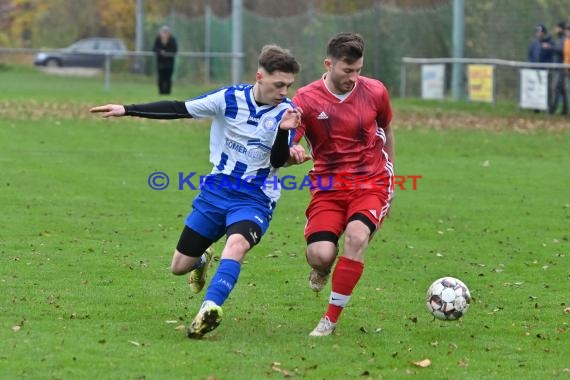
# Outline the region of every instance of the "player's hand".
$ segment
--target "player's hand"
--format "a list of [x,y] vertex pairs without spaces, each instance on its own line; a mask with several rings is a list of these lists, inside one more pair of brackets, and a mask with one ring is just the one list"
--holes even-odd
[[287,162],[290,164],[301,164],[312,159],[311,155],[307,155],[302,145],[294,145],[288,149],[290,149],[290,156],[289,160]]
[[111,104],[107,104],[102,106],[94,107],[89,110],[92,113],[102,113],[102,117],[117,117],[124,116],[126,112],[124,106],[122,105]]
[[287,109],[278,127],[283,130],[289,130],[297,128],[300,123],[302,114],[302,109],[298,107],[292,108]]

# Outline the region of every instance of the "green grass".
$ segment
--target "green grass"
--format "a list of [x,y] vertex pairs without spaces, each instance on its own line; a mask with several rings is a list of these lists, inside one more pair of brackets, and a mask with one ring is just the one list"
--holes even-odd
[[394,106],[406,109],[408,111],[412,111],[421,113],[434,115],[441,114],[474,114],[490,116],[504,116],[510,114],[514,114],[519,111],[516,103],[504,101],[493,104],[478,102],[471,102],[467,101],[461,102],[455,102],[448,100],[426,100],[415,98],[406,98],[402,99],[393,99]]
[[[123,73],[111,73],[109,91],[106,91],[104,74],[102,73],[94,77],[86,77],[74,75],[49,75],[33,67],[0,65],[0,73],[2,94],[0,99],[8,101],[28,101],[32,99],[38,102],[68,102],[97,104],[109,101],[126,103],[157,100],[159,96],[155,78],[144,75],[138,75]],[[162,97],[165,99],[186,99],[200,94],[213,87],[183,82],[175,82],[172,88],[172,95]]]
[[[116,82],[111,94],[105,94],[99,78],[61,80],[29,70],[11,69],[0,71],[0,104],[9,104],[20,112],[0,110],[0,202],[2,215],[0,233],[0,379],[206,379],[254,379],[292,377],[312,379],[393,378],[531,379],[567,377],[570,370],[568,341],[570,266],[570,256],[569,133],[451,130],[397,129],[397,174],[422,175],[417,190],[398,190],[391,215],[368,249],[366,270],[332,338],[310,339],[307,335],[326,308],[328,290],[317,299],[307,286],[308,267],[303,256],[304,209],[309,198],[305,191],[284,191],[269,232],[247,258],[237,286],[224,308],[225,318],[219,328],[203,341],[189,341],[177,327],[190,322],[202,300],[190,293],[184,278],[169,274],[171,254],[195,192],[171,187],[163,191],[150,190],[146,180],[153,171],[163,171],[175,179],[178,172],[207,173],[208,123],[196,121],[104,120],[83,113],[86,107],[109,101],[131,102],[156,99],[154,82]],[[437,322],[426,312],[423,299],[427,285],[442,275],[454,275],[468,284],[475,300],[468,314],[459,322]],[[198,94],[201,89],[176,83],[173,98],[183,99]],[[284,169],[281,174],[302,175],[308,166]],[[433,362],[429,368],[419,368],[410,363],[428,358]],[[452,104],[441,112],[469,112]],[[414,105],[395,102],[400,113]],[[215,246],[219,255],[222,241]]]

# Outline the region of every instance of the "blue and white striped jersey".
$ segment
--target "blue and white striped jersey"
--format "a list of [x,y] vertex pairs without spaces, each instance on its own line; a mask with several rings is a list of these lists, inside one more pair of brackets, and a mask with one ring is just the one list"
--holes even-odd
[[279,171],[270,165],[270,151],[276,137],[278,126],[286,110],[293,106],[289,98],[276,106],[268,105],[258,106],[254,100],[253,91],[253,85],[242,84],[222,88],[185,102],[188,113],[194,118],[212,117],[210,136],[210,160],[214,166],[211,174],[224,174],[259,186],[272,201],[276,201],[280,196],[279,187],[274,184]]

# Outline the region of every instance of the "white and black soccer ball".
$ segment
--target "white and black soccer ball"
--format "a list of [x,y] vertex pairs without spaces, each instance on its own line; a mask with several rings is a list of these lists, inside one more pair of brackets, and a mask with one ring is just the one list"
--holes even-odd
[[442,320],[455,320],[460,318],[468,311],[471,301],[471,297],[469,289],[463,282],[456,278],[452,277],[444,277],[436,280],[428,288],[426,296],[426,306],[429,312],[435,317]]

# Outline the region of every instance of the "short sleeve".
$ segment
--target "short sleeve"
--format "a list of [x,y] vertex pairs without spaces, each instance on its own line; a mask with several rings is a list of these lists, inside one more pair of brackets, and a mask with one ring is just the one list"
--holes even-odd
[[386,88],[383,84],[380,84],[380,93],[378,96],[378,115],[377,122],[379,126],[383,128],[387,126],[391,123],[393,116],[388,92]]
[[188,112],[194,118],[200,118],[213,117],[221,113],[223,113],[226,107],[226,93],[229,88],[222,88],[200,96],[196,98],[185,101],[185,105]]

